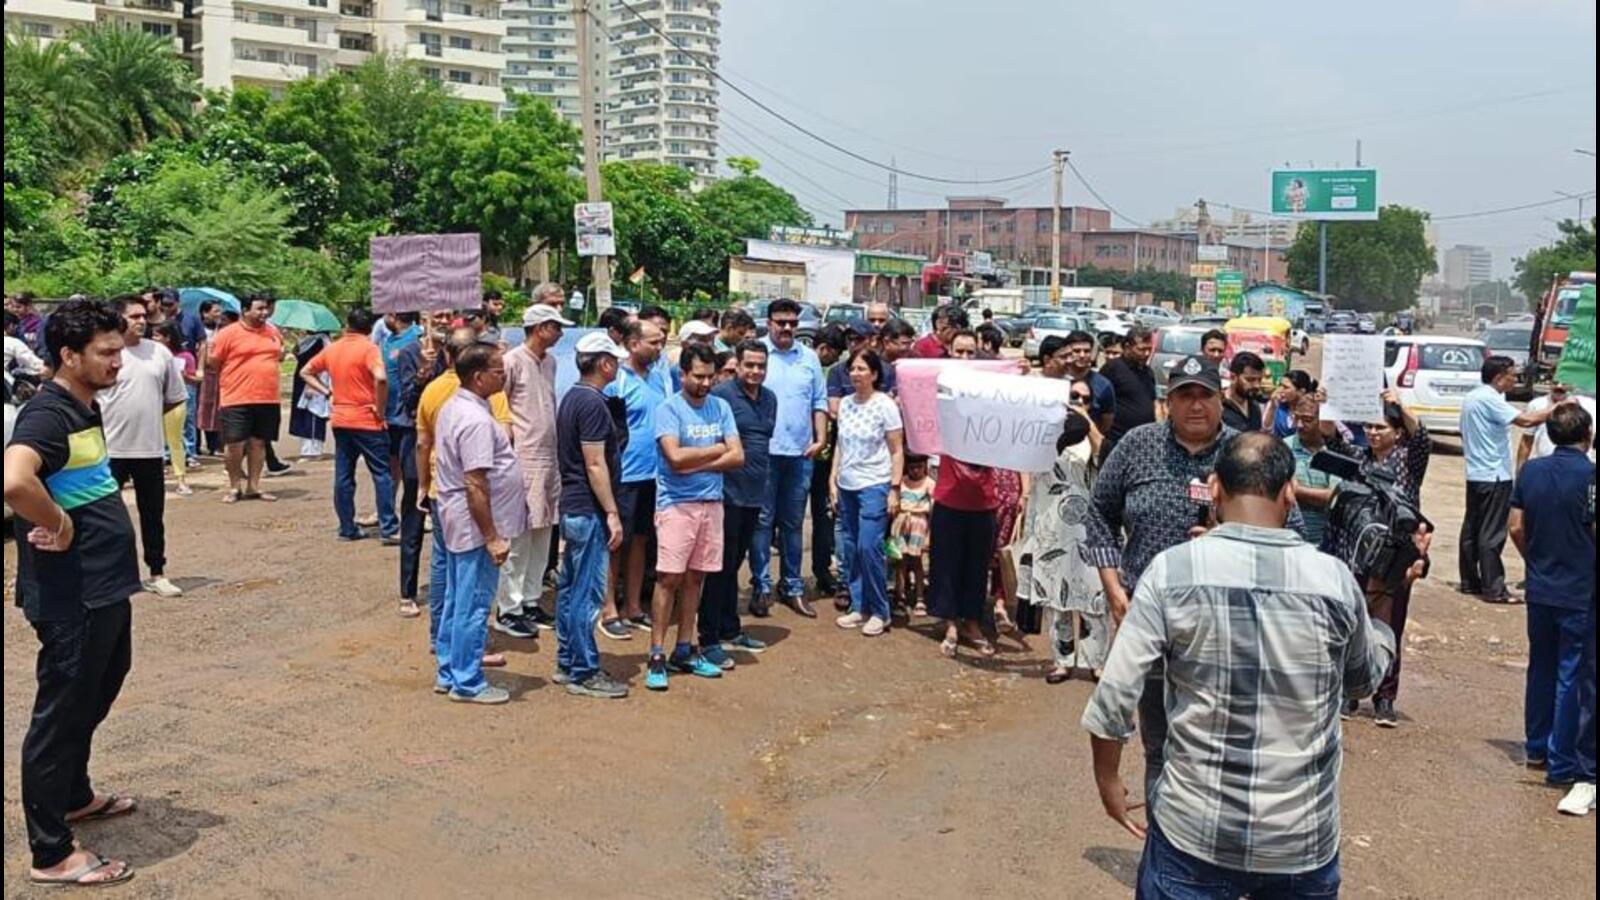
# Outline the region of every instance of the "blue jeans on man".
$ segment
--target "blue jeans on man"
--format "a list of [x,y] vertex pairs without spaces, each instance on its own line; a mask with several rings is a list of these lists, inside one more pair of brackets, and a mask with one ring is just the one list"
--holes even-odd
[[803,530],[806,507],[811,485],[812,461],[804,457],[771,456],[768,492],[751,551],[751,564],[753,587],[756,594],[774,594],[770,567],[772,538],[776,528],[780,542],[780,579],[777,593],[784,599],[800,598],[805,593],[801,572],[803,549]]
[[848,580],[852,612],[868,617],[877,617],[888,624],[891,614],[887,592],[885,543],[889,524],[887,505],[889,486],[883,483],[854,491],[842,489],[838,490],[839,553],[842,559],[850,561],[841,566]]
[[185,384],[187,396],[187,406],[183,431],[183,442],[187,456],[192,459],[198,458],[199,452],[198,439],[197,416],[199,401],[199,384]]
[[1525,750],[1528,760],[1547,762],[1546,779],[1553,784],[1568,784],[1580,780],[1584,774],[1578,751],[1580,708],[1579,682],[1584,662],[1585,645],[1594,635],[1585,631],[1589,621],[1587,611],[1563,608],[1539,603],[1528,603],[1527,610],[1529,657],[1525,698]]
[[1153,817],[1148,820],[1148,834],[1137,877],[1136,900],[1213,900],[1249,897],[1253,900],[1288,900],[1294,898],[1338,897],[1341,880],[1340,860],[1338,855],[1321,867],[1296,874],[1259,874],[1222,868],[1187,854],[1170,843]]
[[435,645],[438,667],[436,685],[452,694],[465,697],[475,697],[489,686],[482,670],[482,659],[487,642],[487,617],[499,581],[499,571],[485,546],[461,553],[450,553],[448,584]]
[[348,539],[362,538],[363,533],[355,521],[355,494],[356,486],[355,467],[358,459],[364,462],[373,480],[381,536],[388,538],[398,537],[399,523],[394,506],[394,489],[389,460],[389,437],[386,431],[369,431],[334,427],[335,451],[335,481],[334,504],[339,526],[339,536]]
[[445,546],[444,531],[434,500],[429,513],[432,524],[432,541],[429,563],[429,648],[435,647],[449,582],[449,554]]
[[594,631],[603,602],[610,562],[609,531],[602,517],[594,515],[564,515],[560,521],[562,554],[557,584],[557,667],[575,683],[582,683],[599,671],[600,659]]

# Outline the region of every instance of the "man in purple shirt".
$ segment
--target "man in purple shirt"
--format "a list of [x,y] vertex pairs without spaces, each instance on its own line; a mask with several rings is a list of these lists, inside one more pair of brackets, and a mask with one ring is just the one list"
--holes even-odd
[[460,353],[454,367],[462,387],[441,409],[434,431],[434,479],[438,489],[437,511],[448,557],[448,581],[435,647],[439,667],[434,692],[447,693],[452,701],[497,705],[509,701],[509,692],[486,681],[480,664],[487,639],[486,618],[499,581],[499,568],[510,555],[509,537],[527,531],[527,514],[521,470],[506,431],[494,419],[487,399],[505,388],[505,366],[499,346],[478,343]]

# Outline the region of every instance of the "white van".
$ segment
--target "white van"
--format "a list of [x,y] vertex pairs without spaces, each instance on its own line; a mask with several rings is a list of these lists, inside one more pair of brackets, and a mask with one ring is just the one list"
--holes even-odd
[[1385,346],[1385,371],[1387,383],[1395,387],[1403,403],[1432,433],[1459,434],[1461,409],[1465,396],[1481,384],[1481,368],[1488,354],[1485,343],[1477,340],[1426,335],[1410,336],[1401,335],[1389,339]]

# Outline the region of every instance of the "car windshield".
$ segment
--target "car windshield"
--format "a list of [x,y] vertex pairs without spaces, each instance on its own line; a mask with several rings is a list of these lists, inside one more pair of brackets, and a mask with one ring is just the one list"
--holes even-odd
[[857,306],[836,306],[830,308],[826,315],[826,322],[851,322],[864,319],[864,308]]
[[1420,369],[1432,371],[1467,372],[1478,372],[1482,367],[1485,357],[1484,348],[1476,346],[1453,344],[1420,344]]
[[1158,343],[1157,352],[1165,354],[1184,355],[1191,355],[1201,353],[1203,332],[1193,331],[1163,331],[1158,333]]
[[1558,294],[1552,317],[1552,324],[1559,326],[1569,326],[1575,315],[1581,292],[1579,288],[1569,287],[1561,289]]
[[1033,327],[1044,330],[1070,331],[1079,329],[1079,323],[1077,319],[1056,315],[1046,315],[1038,317]]
[[1486,333],[1485,341],[1490,350],[1529,350],[1531,343],[1531,330],[1523,327],[1517,328],[1492,328]]

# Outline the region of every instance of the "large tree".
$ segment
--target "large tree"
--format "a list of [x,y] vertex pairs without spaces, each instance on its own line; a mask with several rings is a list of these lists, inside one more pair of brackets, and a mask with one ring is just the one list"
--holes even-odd
[[[1425,236],[1426,213],[1402,206],[1390,205],[1382,208],[1376,221],[1328,223],[1327,291],[1339,299],[1341,306],[1369,312],[1394,312],[1414,306],[1422,278],[1437,271],[1437,262]],[[1293,287],[1315,291],[1318,286],[1318,240],[1316,227],[1301,227],[1287,254],[1289,278]]]
[[84,80],[102,109],[105,120],[115,131],[124,147],[136,147],[161,137],[187,135],[200,94],[192,67],[176,53],[171,37],[164,37],[109,22],[74,29],[69,39],[81,55],[79,65]]
[[605,198],[613,204],[618,253],[616,259],[618,274],[624,275],[643,267],[655,292],[668,300],[689,298],[697,289],[716,296],[725,291],[727,255],[735,239],[707,218],[691,191],[692,175],[683,169],[663,164],[621,161],[604,164],[602,171]]
[[[738,173],[736,177],[720,180],[710,185],[695,195],[696,202],[709,220],[734,239],[766,238],[773,226],[810,226],[812,217],[789,192],[756,174],[760,163],[748,157],[732,157],[727,162]],[[730,252],[740,252],[741,248],[735,247]]]
[[1516,261],[1516,286],[1532,306],[1537,306],[1556,280],[1574,271],[1594,271],[1596,267],[1596,220],[1592,219],[1586,224],[1567,219],[1558,225],[1561,238],[1553,244],[1535,249]]

